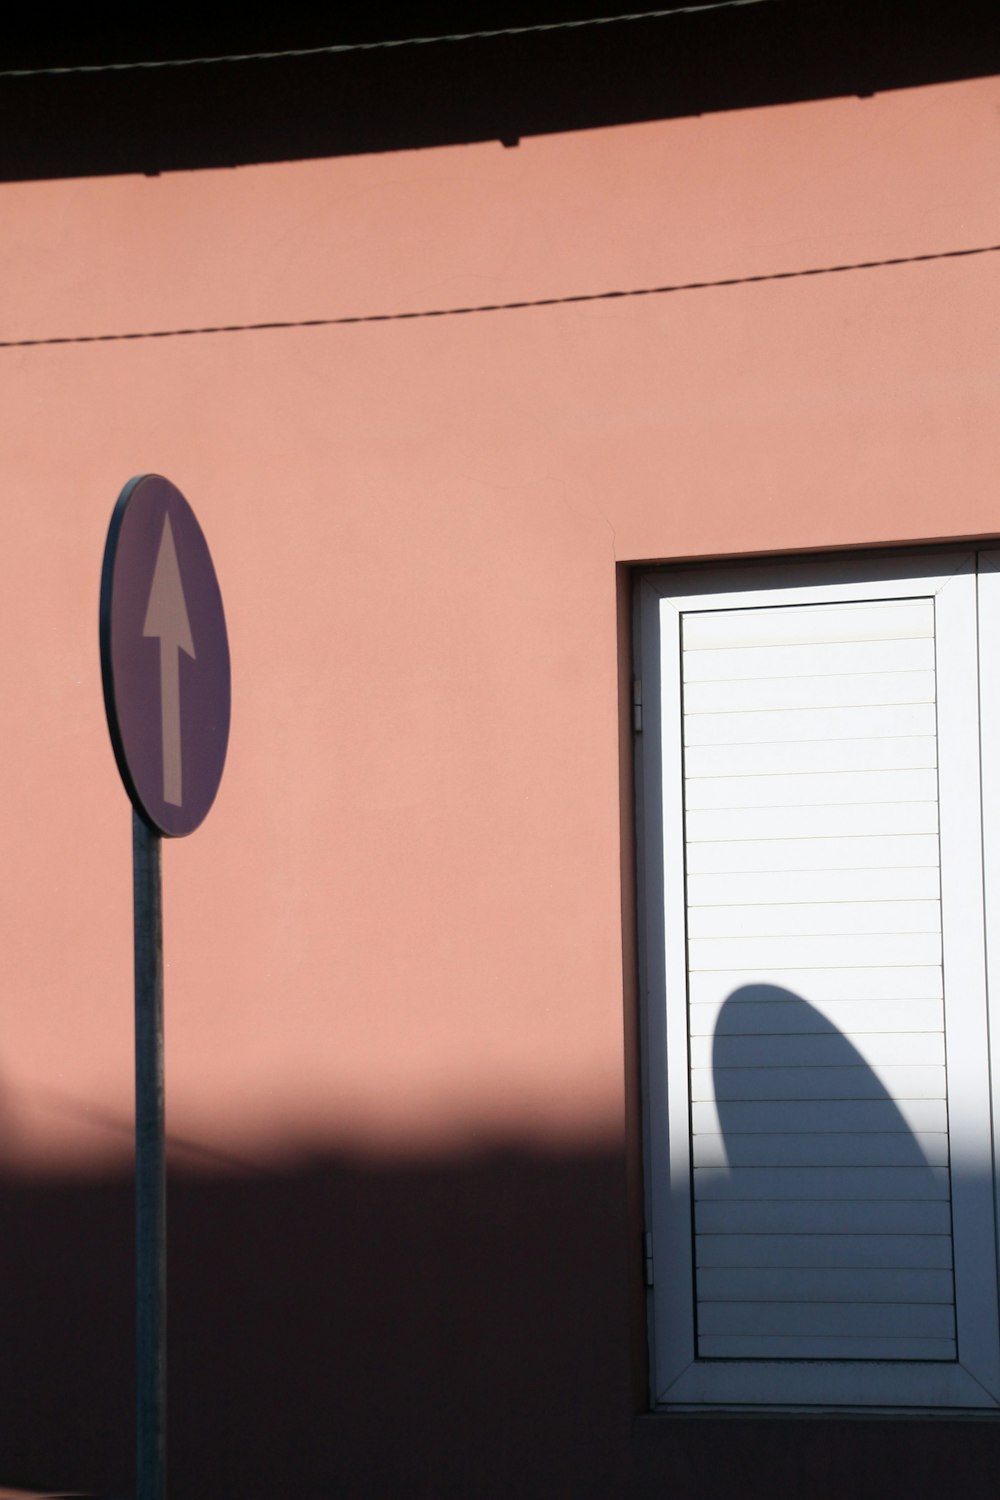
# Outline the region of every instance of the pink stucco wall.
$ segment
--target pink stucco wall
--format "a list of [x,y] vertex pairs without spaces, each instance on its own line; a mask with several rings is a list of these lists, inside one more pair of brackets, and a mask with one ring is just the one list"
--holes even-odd
[[[620,1149],[625,1115],[622,892],[616,567],[633,561],[996,534],[1000,428],[996,418],[999,255],[988,253],[826,275],[463,316],[0,349],[5,874],[0,912],[0,1167],[11,1179],[96,1178],[128,1162],[132,1114],[129,812],[105,732],[97,650],[97,589],[105,530],[118,489],[132,473],[162,471],[189,495],[213,548],[228,614],[235,677],[231,754],[218,802],[201,832],[165,849],[168,1124],[183,1169],[223,1177],[341,1151],[372,1162],[462,1158],[497,1144],[559,1151]],[[1,188],[0,338],[38,340],[400,313],[714,281],[995,246],[1000,240],[996,166],[1000,83],[997,79],[495,144],[183,174],[24,183]]]

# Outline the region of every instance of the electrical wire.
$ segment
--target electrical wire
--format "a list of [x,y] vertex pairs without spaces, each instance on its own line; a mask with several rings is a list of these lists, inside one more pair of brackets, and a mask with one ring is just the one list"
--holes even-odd
[[769,3],[774,0],[703,0],[703,3],[690,4],[664,9],[565,21],[543,22],[501,28],[299,48],[171,59],[155,59],[115,63],[83,64],[0,70],[0,79],[11,79],[150,70],[302,58],[423,46],[572,30],[623,23],[662,19]]
[[0,339],[0,350],[67,345],[141,341],[210,335],[306,329],[471,316],[711,290],[958,259],[1000,253],[1000,243],[946,251],[930,252],[863,262],[855,262],[708,280],[487,304],[384,313],[354,314],[294,320],[280,320],[115,333]]

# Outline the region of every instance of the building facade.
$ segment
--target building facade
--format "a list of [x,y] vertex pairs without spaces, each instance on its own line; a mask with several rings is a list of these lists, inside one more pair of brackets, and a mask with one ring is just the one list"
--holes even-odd
[[[776,0],[717,12],[423,46],[104,74],[3,78],[0,210],[6,816],[0,1055],[0,1481],[121,1496],[132,1485],[132,1007],[129,813],[104,724],[96,633],[101,550],[116,495],[132,474],[162,472],[189,497],[210,542],[226,605],[234,675],[230,758],[216,805],[198,833],[164,847],[170,1258],[170,1475],[177,1496],[701,1497],[994,1491],[998,1349],[989,1057],[996,537],[1000,89],[995,40],[927,6],[828,18]],[[287,27],[275,47],[165,34],[155,44],[175,56],[291,49],[304,40]],[[707,793],[694,749],[737,746]],[[795,858],[754,864],[748,845],[793,841]],[[786,671],[724,653],[795,652]],[[101,61],[97,39],[77,38],[66,63]]]

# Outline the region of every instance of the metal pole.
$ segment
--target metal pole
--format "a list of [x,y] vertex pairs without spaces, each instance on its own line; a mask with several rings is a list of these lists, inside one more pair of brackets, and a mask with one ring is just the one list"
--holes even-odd
[[165,1500],[166,1295],[165,1256],[166,1222],[164,1112],[162,916],[160,837],[133,811],[133,886],[134,906],[136,1113],[136,1336],[137,1500]]

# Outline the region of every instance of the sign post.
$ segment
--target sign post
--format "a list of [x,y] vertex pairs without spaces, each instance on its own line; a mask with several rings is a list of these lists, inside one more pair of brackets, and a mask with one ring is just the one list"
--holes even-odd
[[161,888],[161,840],[133,809],[133,898],[134,920],[136,1199],[136,1433],[138,1500],[165,1500],[166,1341],[166,1232],[162,911]]
[[166,1221],[164,1105],[161,838],[187,835],[200,825],[214,800],[224,766],[230,722],[230,661],[222,600],[207,544],[191,508],[178,490],[159,475],[143,475],[128,482],[112,514],[103,562],[100,605],[100,648],[105,706],[117,765],[132,802],[136,1093],[136,1332],[137,1500],[166,1500]]

